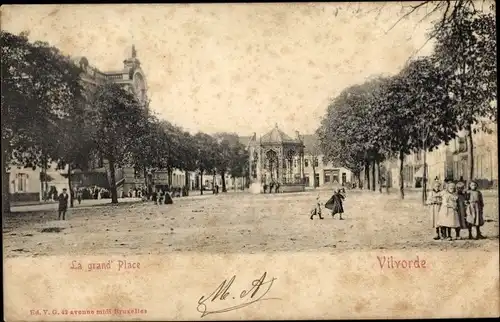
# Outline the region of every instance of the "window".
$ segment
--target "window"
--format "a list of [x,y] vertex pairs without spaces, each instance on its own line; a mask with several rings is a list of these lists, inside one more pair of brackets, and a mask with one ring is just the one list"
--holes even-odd
[[16,176],[16,192],[27,192],[27,183],[28,175],[23,173],[18,173]]
[[319,163],[318,162],[318,158],[315,158],[314,161],[314,167],[318,167]]
[[305,167],[309,167],[309,161],[306,157],[306,159],[304,159]]
[[297,168],[297,161],[295,158],[294,163],[294,167]]
[[329,183],[330,181],[330,175],[329,174],[325,174],[324,177],[324,181],[325,183]]

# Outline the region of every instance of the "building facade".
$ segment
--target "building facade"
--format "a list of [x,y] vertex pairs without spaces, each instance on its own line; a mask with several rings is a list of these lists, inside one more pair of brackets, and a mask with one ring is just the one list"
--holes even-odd
[[327,187],[334,184],[347,185],[354,181],[350,170],[333,164],[325,159],[319,148],[319,141],[316,135],[301,135],[297,131],[295,137],[291,137],[279,129],[277,125],[272,130],[264,135],[258,140],[256,133],[249,139],[245,138],[241,141],[247,142],[247,150],[249,154],[249,163],[250,179],[252,183],[259,186],[260,191],[263,185],[268,185],[272,182],[279,182],[284,188],[290,185],[298,184],[304,187],[312,188],[317,187]]
[[[460,132],[457,137],[446,144],[443,143],[432,151],[428,151],[426,155],[427,175],[429,181],[437,178],[441,181],[448,179],[456,181],[460,179],[466,179],[468,175],[469,163],[467,152],[467,141],[464,132]],[[473,136],[474,178],[481,188],[493,188],[498,187],[498,159],[497,128],[496,124],[491,124],[489,127],[492,132],[476,131]],[[419,151],[410,155],[405,158],[403,176],[405,187],[410,187],[417,188],[421,187],[424,171],[423,152]],[[391,170],[392,174],[392,186],[399,186],[399,166],[398,162],[393,162]]]
[[[123,68],[104,72],[90,65],[88,59],[82,56],[71,58],[72,62],[80,67],[82,71],[80,78],[84,87],[89,88],[95,87],[105,82],[111,82],[121,85],[136,96],[146,109],[147,97],[147,82],[134,46],[132,46],[127,57],[123,62]],[[9,188],[12,201],[40,201],[48,190],[55,189],[60,192],[63,188],[69,189],[67,169],[56,170],[57,166],[55,163],[49,165],[43,172],[38,169],[11,167],[9,175]],[[102,156],[96,155],[89,165],[89,171],[82,171],[78,169],[72,170],[71,181],[74,188],[81,186],[89,187],[96,186],[109,189],[108,173],[106,169],[107,163]],[[134,187],[142,186],[145,181],[144,175],[135,173],[133,168],[118,168],[115,172],[119,197]],[[153,177],[154,185],[162,186],[171,183],[165,171],[160,170],[146,175]],[[185,180],[185,174],[174,171],[174,181],[176,185]]]

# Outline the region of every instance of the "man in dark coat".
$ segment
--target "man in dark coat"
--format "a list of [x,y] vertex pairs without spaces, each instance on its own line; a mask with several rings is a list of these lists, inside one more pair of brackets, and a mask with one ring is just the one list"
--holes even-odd
[[65,188],[64,188],[62,193],[58,196],[59,207],[58,208],[58,220],[65,220],[65,217],[68,206],[69,196],[67,193],[67,189]]

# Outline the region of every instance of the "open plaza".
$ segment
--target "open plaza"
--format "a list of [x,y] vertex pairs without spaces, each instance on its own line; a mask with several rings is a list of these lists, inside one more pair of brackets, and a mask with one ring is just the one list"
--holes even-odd
[[408,192],[405,200],[400,200],[396,190],[389,194],[369,191],[349,190],[344,204],[345,214],[342,221],[332,217],[326,208],[323,213],[324,219],[309,220],[311,210],[318,194],[322,202],[326,202],[332,192],[328,190],[309,190],[303,193],[275,194],[251,194],[247,192],[232,192],[216,195],[198,195],[174,199],[174,205],[159,205],[134,199],[121,199],[119,205],[109,205],[106,200],[89,200],[70,209],[66,222],[57,221],[57,204],[13,207],[13,212],[4,219],[4,252],[7,257],[61,255],[163,255],[180,252],[233,253],[289,252],[327,252],[334,253],[350,250],[413,250],[417,252],[428,250],[466,249],[496,252],[499,246],[498,237],[498,191],[484,191],[485,207],[485,224],[482,230],[487,239],[482,240],[434,241],[429,209],[421,204],[421,195],[419,191]]

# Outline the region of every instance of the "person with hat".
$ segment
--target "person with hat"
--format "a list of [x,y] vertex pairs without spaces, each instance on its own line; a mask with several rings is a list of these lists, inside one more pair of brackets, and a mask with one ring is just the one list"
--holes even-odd
[[65,217],[68,206],[69,196],[65,187],[62,192],[58,197],[59,206],[58,209],[58,220],[65,220]]

